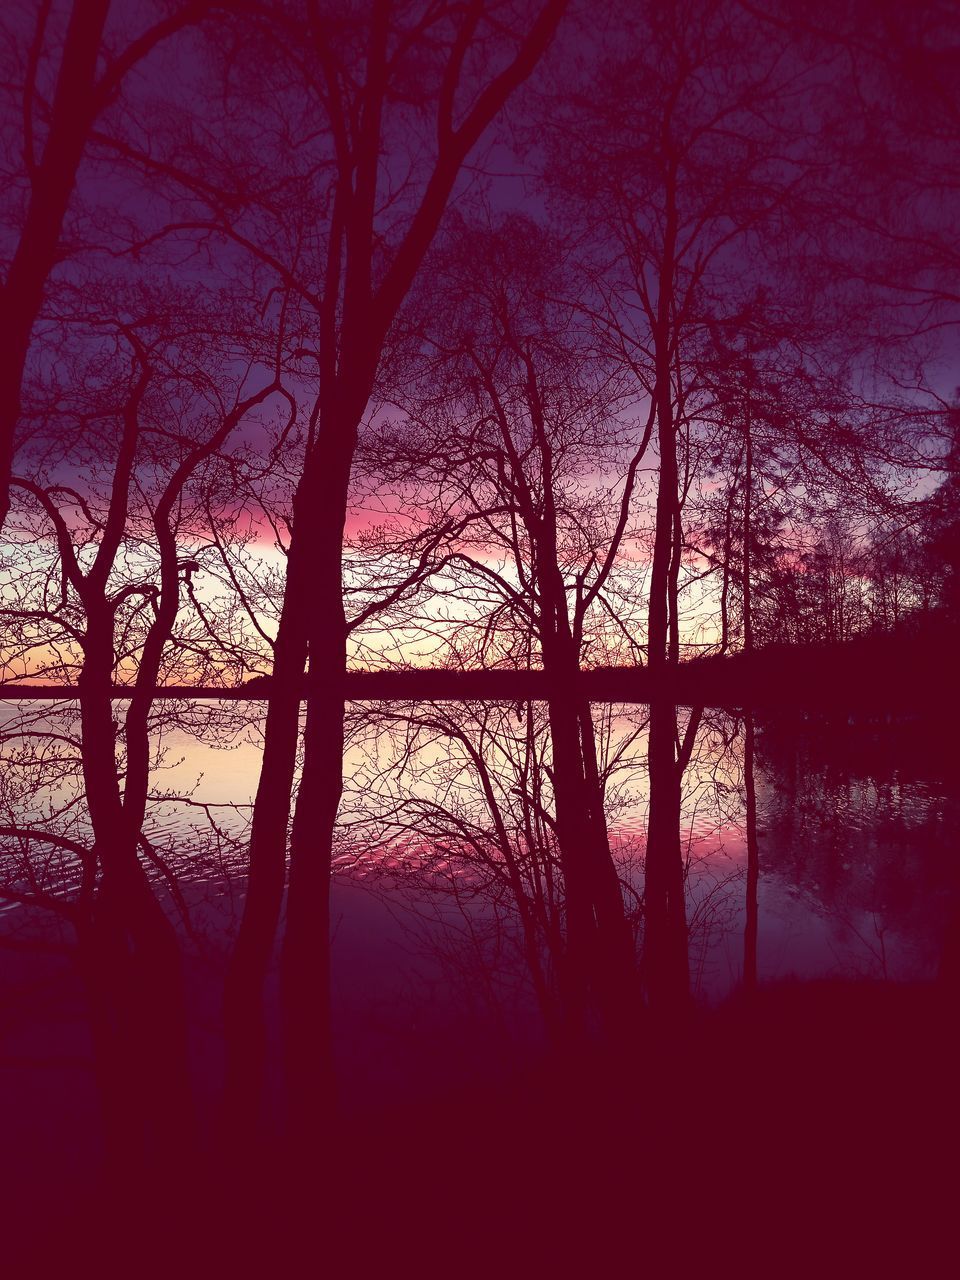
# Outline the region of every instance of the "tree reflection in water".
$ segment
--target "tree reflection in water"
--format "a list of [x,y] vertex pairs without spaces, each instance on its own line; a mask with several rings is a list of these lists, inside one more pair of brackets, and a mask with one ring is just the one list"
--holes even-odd
[[[364,708],[355,712],[353,742],[359,765],[351,771],[341,827],[350,849],[340,860],[390,897],[401,897],[421,921],[426,914],[447,927],[431,930],[432,946],[444,948],[449,966],[471,972],[474,993],[479,982],[504,983],[511,968],[529,985],[550,1034],[556,1036],[565,1016],[561,976],[566,952],[565,897],[553,815],[554,776],[548,746],[549,731],[545,709],[534,704],[432,704],[427,707]],[[732,859],[723,859],[723,834],[736,820],[738,805],[732,722],[715,714],[704,721],[688,775],[683,853],[686,876],[693,870],[698,887],[691,897],[691,926],[699,979],[703,976],[705,940],[730,916],[730,878],[739,874]],[[648,789],[645,753],[646,709],[594,708],[605,812],[638,964],[643,936],[643,850]],[[461,913],[461,929],[450,928],[451,909]],[[717,856],[708,868],[702,865],[704,846]],[[464,947],[474,950],[472,967],[465,964]]]
[[[549,827],[550,774],[542,743],[543,714],[529,708],[445,707],[358,710],[355,731],[365,765],[348,771],[353,780],[346,809],[341,866],[401,913],[396,927],[410,930],[434,983],[484,1026],[487,1046],[498,1034],[504,1042],[501,1057],[528,1049],[531,1018],[538,1007],[550,1035],[559,1020],[555,962],[563,947],[563,899]],[[846,789],[861,794],[858,824],[833,830],[830,817],[845,807],[828,801],[838,765],[779,756],[782,733],[776,724],[758,720],[753,778],[747,765],[743,716],[708,713],[684,783],[683,840],[694,994],[712,1004],[739,987],[799,976],[923,980],[936,976],[946,913],[957,892],[956,864],[937,854],[921,876],[925,840],[942,821],[949,784],[927,781],[914,788],[914,804],[930,806],[913,848],[889,840],[889,791],[847,763]],[[640,957],[643,938],[643,840],[646,792],[643,713],[606,711],[598,720],[612,843]],[[912,917],[899,899],[863,895],[863,886],[888,881],[900,864],[924,892],[911,894]],[[946,850],[957,832],[956,809],[937,839]],[[810,874],[831,851],[837,875]],[[831,730],[836,753],[844,750],[843,735]],[[418,995],[414,986],[404,1006],[412,1010]],[[796,811],[798,778],[805,796]],[[646,1031],[638,1020],[641,1053]]]
[[[540,704],[358,704],[352,707],[333,894],[334,1042],[343,1091],[340,1155],[366,1140],[375,1168],[403,1183],[399,1151],[427,1178],[412,1128],[438,1143],[447,1125],[490,1125],[463,1175],[475,1187],[499,1157],[498,1127],[506,1123],[540,1145],[532,1165],[555,1195],[552,1161],[605,1160],[598,1186],[615,1198],[640,1175],[626,1155],[641,1141],[644,1179],[665,1168],[684,1180],[688,1143],[701,1130],[733,1165],[762,1159],[809,1170],[834,1125],[861,1177],[872,1159],[916,1159],[917,1125],[942,1126],[954,1045],[935,979],[946,929],[960,895],[958,787],[925,728],[906,726],[886,748],[871,725],[792,724],[707,710],[684,778],[681,826],[694,1007],[665,1037],[636,1009],[632,1043],[607,1041],[598,1004],[573,1045],[565,986],[566,902],[556,833],[548,715]],[[21,1173],[47,1179],[57,1137],[35,1146],[46,1088],[55,1077],[59,1096],[52,1106],[77,1154],[64,1173],[94,1168],[98,1143],[89,1082],[96,1041],[82,1027],[97,1002],[75,977],[92,876],[75,705],[25,703],[5,714],[2,736],[2,960],[6,1015],[2,1059],[10,1083],[26,1100],[10,1135]],[[160,704],[154,712],[155,756],[141,850],[144,869],[181,936],[187,969],[195,1084],[209,1116],[215,1110],[220,1070],[219,994],[242,894],[241,859],[257,751],[258,717],[243,704]],[[597,749],[610,840],[638,964],[644,952],[643,850],[648,789],[644,708],[594,707]],[[642,1098],[662,1097],[663,1109],[641,1108],[628,1081],[643,1080]]]

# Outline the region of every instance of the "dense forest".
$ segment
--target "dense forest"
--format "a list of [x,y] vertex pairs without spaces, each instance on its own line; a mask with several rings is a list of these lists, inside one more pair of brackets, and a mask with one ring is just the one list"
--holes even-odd
[[[734,781],[716,766],[711,795],[744,797],[748,864],[743,986],[757,986],[757,704],[910,713],[957,701],[951,663],[960,624],[960,241],[960,11],[943,0],[641,0],[629,5],[583,0],[10,0],[2,16],[0,467],[2,666],[0,900],[22,920],[5,950],[64,948],[82,982],[108,1178],[166,1176],[200,1150],[241,1167],[266,1150],[309,1163],[331,1148],[337,1053],[330,1022],[330,879],[356,831],[419,841],[421,878],[460,858],[510,915],[521,970],[557,1054],[633,1054],[692,1007],[686,777],[718,745],[741,752]],[[240,904],[220,936],[215,1100],[200,1105],[184,958],[194,941],[186,888],[198,865],[223,867]],[[241,726],[257,745],[251,801],[217,809],[165,777],[178,732],[228,745]],[[616,852],[617,769],[641,739],[645,802],[638,880]],[[159,820],[176,806],[196,820],[189,841]],[[625,730],[607,704],[645,703]]]

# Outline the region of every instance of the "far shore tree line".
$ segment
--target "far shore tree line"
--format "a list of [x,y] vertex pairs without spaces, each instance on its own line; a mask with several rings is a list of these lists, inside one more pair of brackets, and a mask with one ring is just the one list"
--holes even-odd
[[[12,850],[75,861],[77,873],[58,906],[74,925],[87,981],[112,1154],[119,1163],[189,1143],[194,1120],[178,928],[143,822],[161,749],[159,684],[234,685],[269,675],[259,778],[245,850],[246,895],[224,990],[225,1113],[262,1119],[269,1065],[264,986],[278,954],[286,1105],[298,1143],[321,1143],[333,1089],[329,1015],[329,883],[343,783],[343,671],[351,667],[543,668],[562,689],[524,749],[549,780],[525,815],[554,849],[561,883],[530,908],[528,937],[547,931],[557,959],[560,1038],[571,1043],[597,1026],[622,1043],[646,1006],[678,1009],[690,994],[680,800],[703,713],[654,702],[646,731],[650,794],[642,903],[642,959],[609,839],[596,713],[572,679],[585,666],[644,664],[654,681],[681,658],[894,632],[956,618],[960,585],[960,442],[951,363],[960,295],[957,16],[926,0],[912,6],[687,0],[619,6],[528,0],[213,3],[21,2],[4,21],[4,268],[0,438],[5,678],[77,685],[83,791],[67,820],[1,828]],[[48,728],[36,728],[31,756],[54,749]],[[121,710],[110,696],[116,682],[134,690]],[[496,843],[509,879],[510,840]]]

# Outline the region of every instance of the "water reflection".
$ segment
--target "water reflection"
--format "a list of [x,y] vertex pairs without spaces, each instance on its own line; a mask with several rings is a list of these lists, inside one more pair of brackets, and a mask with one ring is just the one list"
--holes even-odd
[[[539,704],[358,704],[351,708],[332,897],[333,1041],[345,1104],[360,1105],[387,1089],[425,1098],[452,1084],[502,1079],[550,1045],[567,1045],[570,1035],[568,898],[556,816],[557,787],[548,708]],[[708,710],[696,726],[682,783],[679,828],[691,988],[698,1002],[713,1005],[741,989],[794,978],[878,978],[905,984],[935,979],[960,895],[960,785],[930,726],[800,723]],[[96,1001],[84,960],[83,939],[97,882],[75,704],[6,704],[0,735],[0,971],[3,975],[2,1064],[23,1093],[47,1088],[39,1063],[56,1072],[70,1104],[64,1126],[78,1152],[95,1149],[98,1122],[90,1068],[97,1064]],[[151,729],[152,767],[139,849],[144,873],[179,935],[186,968],[192,1068],[204,1114],[214,1114],[222,1074],[221,1006],[223,979],[242,904],[248,817],[259,764],[260,713],[256,704],[157,704]],[[646,830],[650,798],[647,709],[596,705],[592,713],[604,816],[635,962],[644,979]],[[33,1150],[39,1106],[26,1105],[13,1123],[12,1145]],[[604,1010],[598,999],[580,1031],[592,1037],[604,1028]]]
[[[852,726],[845,738],[814,725],[752,724],[733,714],[707,713],[684,778],[681,829],[693,991],[713,1003],[742,984],[829,974],[911,981],[935,976],[947,920],[960,885],[955,854],[959,825],[954,784],[934,768],[921,778],[892,780],[867,759],[839,759],[865,731]],[[425,713],[396,708],[356,713],[356,765],[350,768],[342,834],[341,869],[418,918],[438,912],[433,946],[461,951],[454,970],[493,972],[501,983],[511,961],[528,975],[541,1010],[562,941],[562,887],[549,824],[550,774],[536,750],[536,711],[517,716],[505,709],[448,707]],[[599,731],[611,842],[639,958],[643,939],[643,867],[648,786],[644,711],[606,708]],[[468,927],[457,929],[449,922],[453,908],[469,915]],[[462,953],[468,945],[475,953],[471,967]],[[485,752],[482,772],[476,758],[479,743]]]
[[[958,887],[957,838],[960,831],[960,786],[949,761],[924,726],[831,725],[766,720],[755,725],[734,713],[707,712],[682,781],[681,835],[694,992],[715,1001],[741,982],[833,972],[908,980],[932,976]],[[335,870],[338,883],[362,884],[406,913],[472,916],[471,937],[495,968],[520,960],[546,1022],[557,1013],[557,963],[563,952],[564,885],[557,844],[547,713],[539,704],[358,705],[352,708]],[[184,928],[225,949],[242,889],[244,845],[259,761],[259,714],[256,704],[160,704],[151,732],[155,748],[141,852],[145,870]],[[0,741],[4,765],[0,787],[4,939],[66,936],[85,894],[85,854],[91,842],[75,704],[6,704]],[[643,940],[644,853],[648,799],[646,708],[604,706],[593,710],[609,839],[638,956]]]
[[959,815],[953,748],[942,742],[940,727],[917,722],[898,725],[811,723],[798,734],[795,723],[775,722],[760,737],[760,819],[765,873],[775,876],[781,913],[786,914],[785,895],[818,916],[834,963],[823,957],[821,967],[869,977],[909,980],[936,974],[947,922],[957,907]]

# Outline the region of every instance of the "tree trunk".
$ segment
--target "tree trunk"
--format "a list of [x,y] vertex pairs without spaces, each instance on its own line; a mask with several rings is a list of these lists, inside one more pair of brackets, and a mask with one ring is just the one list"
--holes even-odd
[[[676,234],[676,215],[671,201],[669,205],[664,254],[660,272],[660,291],[655,339],[656,357],[656,405],[659,463],[654,546],[648,613],[648,662],[654,682],[648,741],[649,814],[645,863],[644,915],[645,924],[644,971],[648,996],[652,1005],[675,1006],[686,1001],[690,992],[684,893],[684,872],[680,836],[682,770],[677,758],[677,709],[659,696],[656,677],[665,674],[670,649],[671,621],[677,614],[676,581],[670,581],[676,550],[679,499],[676,427],[672,397],[670,339],[672,319],[673,248]],[[674,649],[677,643],[677,629],[673,625]]]
[[330,1019],[329,897],[334,831],[342,790],[344,731],[344,685],[346,670],[346,625],[342,589],[342,547],[356,429],[350,420],[338,431],[322,437],[315,450],[314,496],[319,515],[315,530],[309,642],[310,684],[302,773],[292,833],[290,878],[281,968],[281,1001],[290,1129],[304,1143],[318,1142],[334,1099]]
[[[744,775],[746,798],[747,876],[746,887],[743,978],[744,985],[749,988],[755,987],[757,980],[759,852],[758,848],[754,767],[755,747],[755,726],[753,712],[748,708],[745,712]],[[743,535],[743,610],[744,650],[748,655],[753,653],[752,591],[752,489],[753,455],[751,409],[748,393],[745,418],[745,458],[746,462]]]
[[611,852],[604,805],[604,788],[600,777],[592,712],[588,700],[580,699],[578,716],[586,792],[593,838],[595,878],[594,897],[597,915],[599,956],[603,992],[608,993],[612,1003],[607,1021],[615,1031],[630,1030],[640,1005],[634,938],[625,914],[621,884]]
[[[556,829],[564,878],[567,929],[566,984],[574,1035],[582,1029],[590,992],[596,1001],[607,1030],[620,1037],[634,1010],[635,969],[632,939],[625,915],[621,889],[610,851],[589,703],[579,695],[580,654],[570,621],[564,577],[559,563],[557,514],[554,498],[553,454],[532,369],[529,365],[528,401],[538,438],[541,466],[542,512],[529,501],[525,519],[535,550],[536,576],[540,589],[539,639],[545,674],[551,689],[548,704],[551,741]],[[514,452],[516,474],[523,472]]]
[[744,776],[746,799],[747,877],[746,881],[743,980],[744,987],[751,988],[757,984],[759,849],[758,843],[754,765],[755,755],[755,729],[753,713],[748,709],[745,715]]
[[291,1123],[303,1133],[321,1119],[331,1072],[329,1053],[329,881],[334,825],[342,787],[343,697],[346,651],[341,575],[341,550],[355,429],[349,423],[335,431],[328,417],[308,460],[296,496],[283,608],[274,651],[273,689],[268,704],[261,775],[254,810],[247,899],[227,982],[225,1012],[228,1060],[226,1103],[239,1114],[262,1102],[266,1060],[263,986],[273,953],[283,898],[287,841],[306,659],[310,653],[310,687],[302,775],[292,833],[290,879],[281,971],[281,1001]]
[[556,831],[564,877],[567,928],[566,985],[573,1022],[582,1025],[589,990],[593,993],[607,1028],[619,1035],[636,1010],[633,941],[625,915],[621,887],[610,851],[589,706],[576,693],[579,663],[557,663],[550,645],[544,646],[544,666],[553,686],[564,683],[573,687],[568,697],[552,692],[548,704],[551,741]]
[[307,651],[312,585],[310,567],[313,505],[310,492],[312,472],[305,470],[296,494],[283,604],[274,648],[272,685],[267,707],[261,768],[252,821],[248,880],[244,909],[225,985],[224,1019],[227,1056],[224,1107],[225,1136],[229,1143],[231,1126],[242,1121],[259,1132],[262,1117],[266,1063],[266,1026],[263,1005],[263,988],[272,957],[284,892],[287,838],[299,735],[299,718]]
[[0,298],[0,456],[0,528],[9,510],[9,484],[13,457],[14,435],[20,414],[22,380],[32,331],[42,302],[44,287],[54,266],[63,223],[92,119],[96,66],[103,31],[110,5],[109,0],[75,0],[67,29],[43,157],[32,174],[32,191],[26,219]]
[[144,1134],[140,1156],[166,1168],[183,1161],[194,1138],[194,1115],[187,1054],[187,1029],[180,947],[176,930],[153,891],[137,854],[139,832],[125,818],[116,772],[116,735],[109,685],[110,660],[99,642],[107,636],[107,622],[94,617],[87,635],[87,656],[80,680],[81,724],[84,779],[101,879],[94,896],[92,915],[81,938],[86,976],[91,989],[95,1039],[113,1061],[100,1063],[101,1078],[114,1095],[104,1099],[110,1158],[120,1166],[131,1157],[132,1134]]
[[645,984],[651,1005],[662,1008],[674,1008],[686,1002],[689,994],[689,971],[683,859],[680,836],[682,774],[676,758],[677,720],[676,707],[656,698],[651,704],[648,745],[649,793],[648,835],[645,865],[644,916],[645,922],[644,963]]
[[597,979],[598,924],[594,911],[595,877],[591,869],[593,836],[590,826],[589,809],[582,770],[578,721],[574,700],[551,696],[548,706],[551,741],[555,823],[564,883],[566,938],[562,983],[572,1033],[575,1037],[584,1030],[588,1004],[588,994]]
[[[292,829],[290,879],[281,963],[281,992],[289,1132],[301,1143],[315,1144],[321,1134],[335,1096],[330,1019],[330,977],[329,912],[333,834],[342,790],[342,768],[344,733],[344,703],[335,679],[328,690],[310,694],[304,740],[304,763]],[[311,659],[311,681],[316,680]]]

